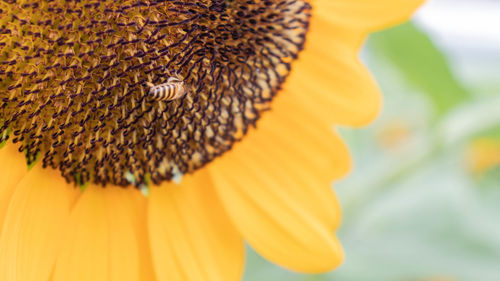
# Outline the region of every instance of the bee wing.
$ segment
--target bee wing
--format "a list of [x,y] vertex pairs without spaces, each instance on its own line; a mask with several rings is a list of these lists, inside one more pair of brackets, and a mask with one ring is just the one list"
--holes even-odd
[[173,77],[169,77],[167,81],[167,83],[178,83],[182,82],[179,78],[175,77],[171,76]]

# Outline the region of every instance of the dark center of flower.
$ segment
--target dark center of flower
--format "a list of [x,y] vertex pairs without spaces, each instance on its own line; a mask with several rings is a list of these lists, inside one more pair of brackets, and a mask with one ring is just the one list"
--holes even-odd
[[39,160],[44,166],[59,169],[66,179],[80,184],[90,181],[99,184],[129,185],[131,174],[137,185],[151,181],[155,183],[171,179],[177,173],[189,173],[201,167],[228,150],[255,124],[262,112],[270,108],[270,103],[290,70],[290,64],[302,48],[307,30],[311,7],[306,0],[175,0],[27,1],[4,1],[0,2],[0,135],[2,142],[10,137],[21,144],[19,150],[25,153],[29,163]]

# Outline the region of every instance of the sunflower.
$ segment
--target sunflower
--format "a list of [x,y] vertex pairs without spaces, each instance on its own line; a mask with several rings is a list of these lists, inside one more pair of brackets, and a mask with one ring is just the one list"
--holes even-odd
[[497,139],[485,136],[481,136],[473,140],[467,145],[465,161],[470,172],[476,175],[484,174],[493,169],[500,166],[500,143]]
[[350,158],[344,143],[332,129],[333,125],[361,126],[371,121],[379,110],[381,101],[376,84],[356,56],[368,32],[404,21],[421,4],[422,0],[295,0],[273,1],[256,0],[70,1],[0,1],[0,137],[3,144],[0,158],[0,280],[240,280],[244,266],[244,245],[245,241],[268,260],[291,270],[312,273],[335,269],[343,260],[343,252],[334,232],[340,224],[340,206],[329,184],[346,174],[350,167]]

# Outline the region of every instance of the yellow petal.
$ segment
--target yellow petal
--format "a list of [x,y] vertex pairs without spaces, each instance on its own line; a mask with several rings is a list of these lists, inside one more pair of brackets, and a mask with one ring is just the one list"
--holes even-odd
[[184,175],[181,184],[171,183],[164,183],[159,187],[153,186],[150,190],[150,200],[148,212],[152,254],[158,280],[179,281],[240,281],[244,263],[244,247],[240,236],[233,227],[216,196],[209,178],[204,170],[199,170],[193,175]]
[[37,164],[17,186],[9,204],[0,241],[0,280],[6,280],[41,281],[48,280],[61,245],[60,243],[68,223],[71,206],[79,192],[71,186],[68,185],[58,172],[51,169],[43,169]]
[[372,121],[380,111],[381,105],[381,96],[374,80],[363,64],[358,59],[359,50],[368,33],[377,29],[405,21],[424,0],[384,0],[380,1],[366,0],[315,0],[313,4],[313,13],[304,51],[300,53],[299,60],[294,62],[291,74],[284,86],[285,90],[303,103],[306,108],[323,116],[325,122],[354,126],[362,126]]
[[[240,161],[244,159],[245,164],[256,168],[255,173],[266,181],[266,186],[262,186],[264,197],[267,188],[277,192],[294,193],[295,198],[302,200],[301,204],[309,210],[328,227],[333,230],[339,225],[341,216],[340,206],[331,186],[332,180],[342,177],[350,170],[351,160],[347,148],[331,127],[323,126],[320,119],[315,118],[311,113],[302,108],[292,100],[280,95],[275,101],[273,109],[260,120],[256,131],[251,131],[242,142],[235,145],[233,151],[226,153],[231,159],[224,161]],[[213,173],[225,173],[216,160],[210,168]],[[257,185],[252,181],[254,176],[249,173],[248,177],[241,180],[251,185]],[[279,185],[279,190],[274,188]]]
[[371,0],[313,0],[314,13],[327,19],[331,22],[349,29],[354,29],[372,31],[400,23],[409,19],[416,9],[423,4],[426,0],[379,0],[375,1]]
[[58,281],[75,280],[114,280],[118,281],[127,280],[140,280],[139,239],[137,228],[138,224],[137,218],[140,217],[141,211],[138,206],[136,196],[139,191],[132,188],[125,189],[113,186],[103,187],[90,185],[85,191],[71,212],[70,223],[68,229],[67,238],[64,242],[60,255],[57,260],[53,279]]
[[321,21],[313,19],[305,50],[300,55],[299,60],[294,62],[292,71],[284,86],[285,92],[280,94],[287,94],[299,101],[309,111],[323,117],[324,122],[353,126],[362,126],[372,121],[377,115],[381,107],[381,95],[375,81],[367,70],[360,62],[357,54],[358,50],[341,39],[329,37]]
[[140,266],[139,270],[140,270],[139,274],[140,276],[139,280],[155,281],[156,279],[155,272],[154,272],[151,254],[149,234],[148,235],[147,214],[147,201],[145,196],[140,192],[130,192],[129,195],[135,199],[134,207],[138,210],[130,214],[132,218],[136,223],[135,227],[137,231],[138,240],[139,258]]
[[15,188],[21,179],[26,175],[28,171],[25,157],[18,151],[16,146],[9,141],[4,147],[0,149],[0,234],[1,232],[9,201],[13,193]]
[[106,187],[105,194],[109,232],[109,280],[124,281],[140,280],[139,277],[140,270],[139,251],[145,249],[139,249],[140,240],[146,236],[138,237],[138,227],[144,227],[144,224],[140,224],[139,220],[146,220],[145,211],[146,205],[138,206],[135,198],[132,197],[139,196],[144,197],[140,192],[132,187],[125,189],[117,187]]
[[[330,270],[338,266],[343,259],[342,250],[331,229],[312,207],[313,203],[322,204],[314,200],[315,196],[308,196],[307,190],[315,186],[302,186],[302,192],[297,188],[299,184],[285,178],[281,175],[276,175],[277,169],[272,169],[272,162],[259,155],[249,160],[232,157],[225,157],[219,160],[216,166],[217,170],[211,169],[218,192],[232,220],[249,244],[263,256],[273,262],[290,269],[302,272],[322,272]],[[257,153],[258,149],[245,154]],[[279,166],[279,161],[273,164]]]
[[[342,250],[333,232],[340,222],[341,212],[336,198],[330,185],[330,177],[343,175],[348,168],[350,161],[346,148],[329,127],[325,126],[287,98],[279,96],[276,100],[272,111],[264,115],[258,124],[258,129],[249,133],[242,142],[235,145],[233,149],[209,165],[219,195],[234,223],[252,247],[268,259],[290,269],[305,272],[323,272],[334,268],[340,264],[343,258]],[[320,166],[325,165],[328,169]]]

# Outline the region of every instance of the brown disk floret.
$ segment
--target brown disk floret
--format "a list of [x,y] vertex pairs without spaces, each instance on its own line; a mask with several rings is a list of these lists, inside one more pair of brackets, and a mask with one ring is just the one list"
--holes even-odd
[[[67,180],[80,184],[90,181],[104,185],[108,183],[125,186],[129,184],[127,174],[133,174],[137,185],[151,181],[155,183],[171,179],[176,172],[189,173],[201,167],[228,150],[254,125],[262,112],[270,108],[270,103],[290,70],[290,60],[296,58],[304,43],[311,8],[306,0],[263,1],[244,0],[111,1],[52,0],[48,1],[0,1],[0,137],[3,141],[10,138],[18,144],[30,163],[37,160],[48,166],[58,169]],[[164,84],[173,75],[182,80],[188,92],[180,98],[169,101],[157,101],[148,96],[148,85]]]

